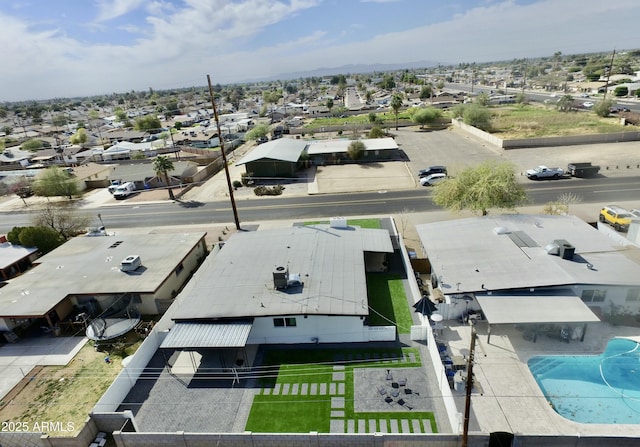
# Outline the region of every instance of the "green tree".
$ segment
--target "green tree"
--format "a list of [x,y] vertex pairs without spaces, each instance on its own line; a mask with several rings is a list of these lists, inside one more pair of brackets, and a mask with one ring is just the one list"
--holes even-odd
[[477,95],[474,101],[477,104],[481,106],[488,106],[490,103],[490,99],[489,95],[485,92],[481,92],[481,93]]
[[391,107],[394,112],[395,116],[396,124],[396,130],[398,130],[398,115],[399,111],[403,104],[403,100],[401,96],[398,94],[394,94],[392,97],[390,104]]
[[47,197],[60,196],[65,196],[69,199],[72,199],[78,192],[79,188],[76,178],[66,171],[58,167],[49,167],[39,174],[34,183],[34,192],[38,195]]
[[21,149],[28,151],[34,152],[36,151],[44,148],[44,144],[41,140],[35,139],[31,139],[26,141],[21,145]]
[[46,227],[40,227],[27,227],[22,229],[19,234],[20,245],[27,247],[37,247],[42,254],[46,254],[61,245],[64,241],[56,231]]
[[374,112],[370,112],[368,115],[368,119],[371,124],[376,124],[378,121],[378,117],[376,113]]
[[611,108],[613,107],[614,103],[614,101],[610,99],[606,99],[595,104],[592,109],[595,114],[601,117],[605,117],[609,116]]
[[423,101],[432,97],[433,91],[432,86],[429,84],[422,86],[420,93],[419,98]]
[[56,128],[63,127],[67,124],[68,124],[69,120],[67,116],[63,114],[57,114],[59,115],[55,115],[52,119],[52,123]]
[[334,106],[334,100],[332,98],[328,98],[325,104],[328,109],[330,114]]
[[628,87],[626,86],[617,86],[614,90],[614,96],[619,97],[623,97],[628,95],[629,91]]
[[140,131],[148,131],[160,129],[162,126],[160,120],[157,116],[153,115],[148,115],[136,118],[134,128]]
[[364,153],[365,155],[366,148],[365,144],[359,140],[355,140],[357,141],[352,141],[349,145],[347,149],[347,155],[353,160],[357,160],[363,157]]
[[269,127],[265,124],[261,124],[256,126],[255,126],[245,134],[245,139],[248,140],[258,140],[258,139],[266,136],[269,132]]
[[377,126],[373,126],[369,133],[368,137],[372,139],[385,137],[386,135],[384,131],[381,127],[376,125]]
[[465,124],[472,126],[485,131],[489,131],[491,128],[491,115],[488,109],[484,107],[479,106],[475,104],[465,104],[463,108],[461,109],[463,113],[462,115],[462,119]]
[[116,110],[115,108],[114,114],[116,118],[116,120],[120,122],[124,122],[128,120],[128,116],[126,112],[122,109],[121,108],[117,108]]
[[67,240],[85,232],[90,223],[90,216],[79,214],[74,207],[68,204],[62,205],[47,202],[39,209],[33,220],[32,224],[37,227],[43,227],[53,230],[63,240]]
[[433,123],[436,119],[440,118],[441,114],[441,110],[431,107],[426,108],[421,108],[414,112],[411,118],[414,123],[420,124],[420,128],[423,129],[425,124]]
[[557,110],[561,112],[568,112],[572,110],[573,108],[573,96],[568,94],[566,94],[561,97],[556,104]]
[[78,128],[76,132],[70,139],[70,143],[75,145],[79,145],[83,147],[88,140],[88,135],[85,129],[81,127],[79,128]]
[[168,157],[164,156],[157,156],[153,163],[153,167],[154,171],[158,177],[162,176],[164,181],[167,186],[169,197],[173,201],[175,198],[171,187],[168,173],[174,170],[174,166],[172,161]]
[[469,167],[460,172],[457,176],[435,185],[432,199],[435,204],[453,211],[470,210],[486,216],[491,208],[506,209],[512,209],[525,203],[527,199],[526,191],[523,185],[517,181],[515,174],[515,168],[510,162],[500,163],[489,161],[476,166]]
[[6,237],[8,241],[9,242],[16,245],[20,245],[20,241],[19,237],[20,233],[25,227],[14,227],[7,233]]

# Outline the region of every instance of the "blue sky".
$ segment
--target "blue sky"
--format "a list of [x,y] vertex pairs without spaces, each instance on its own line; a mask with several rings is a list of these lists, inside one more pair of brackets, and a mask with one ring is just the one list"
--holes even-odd
[[8,101],[77,96],[204,85],[209,73],[213,82],[223,84],[276,76],[285,73],[356,64],[432,61],[438,63],[480,62],[552,55],[557,51],[567,54],[640,48],[640,35],[635,31],[640,20],[640,4],[635,0],[421,0],[0,0],[0,101]]

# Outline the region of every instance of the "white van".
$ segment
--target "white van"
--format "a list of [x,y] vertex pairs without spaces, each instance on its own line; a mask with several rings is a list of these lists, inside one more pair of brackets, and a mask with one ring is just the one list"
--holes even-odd
[[127,182],[121,185],[120,185],[115,189],[113,194],[115,199],[120,200],[127,198],[127,197],[135,192],[135,186],[133,182]]

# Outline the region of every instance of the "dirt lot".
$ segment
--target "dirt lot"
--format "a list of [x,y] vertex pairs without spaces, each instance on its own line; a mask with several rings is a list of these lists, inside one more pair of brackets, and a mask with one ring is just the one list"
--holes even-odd
[[112,355],[112,362],[107,364],[104,360],[106,353],[95,351],[92,345],[86,344],[67,366],[40,366],[33,369],[0,403],[0,421],[28,423],[30,431],[35,431],[46,422],[60,423],[62,430],[49,432],[50,435],[65,436],[73,436],[78,433],[91,410],[121,370],[121,357]]

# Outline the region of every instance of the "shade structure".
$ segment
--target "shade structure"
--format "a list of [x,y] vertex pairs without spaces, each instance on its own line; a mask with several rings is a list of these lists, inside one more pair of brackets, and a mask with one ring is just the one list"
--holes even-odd
[[424,295],[418,302],[413,305],[415,312],[418,312],[426,316],[431,316],[432,313],[438,310],[436,305],[430,300],[428,296]]

